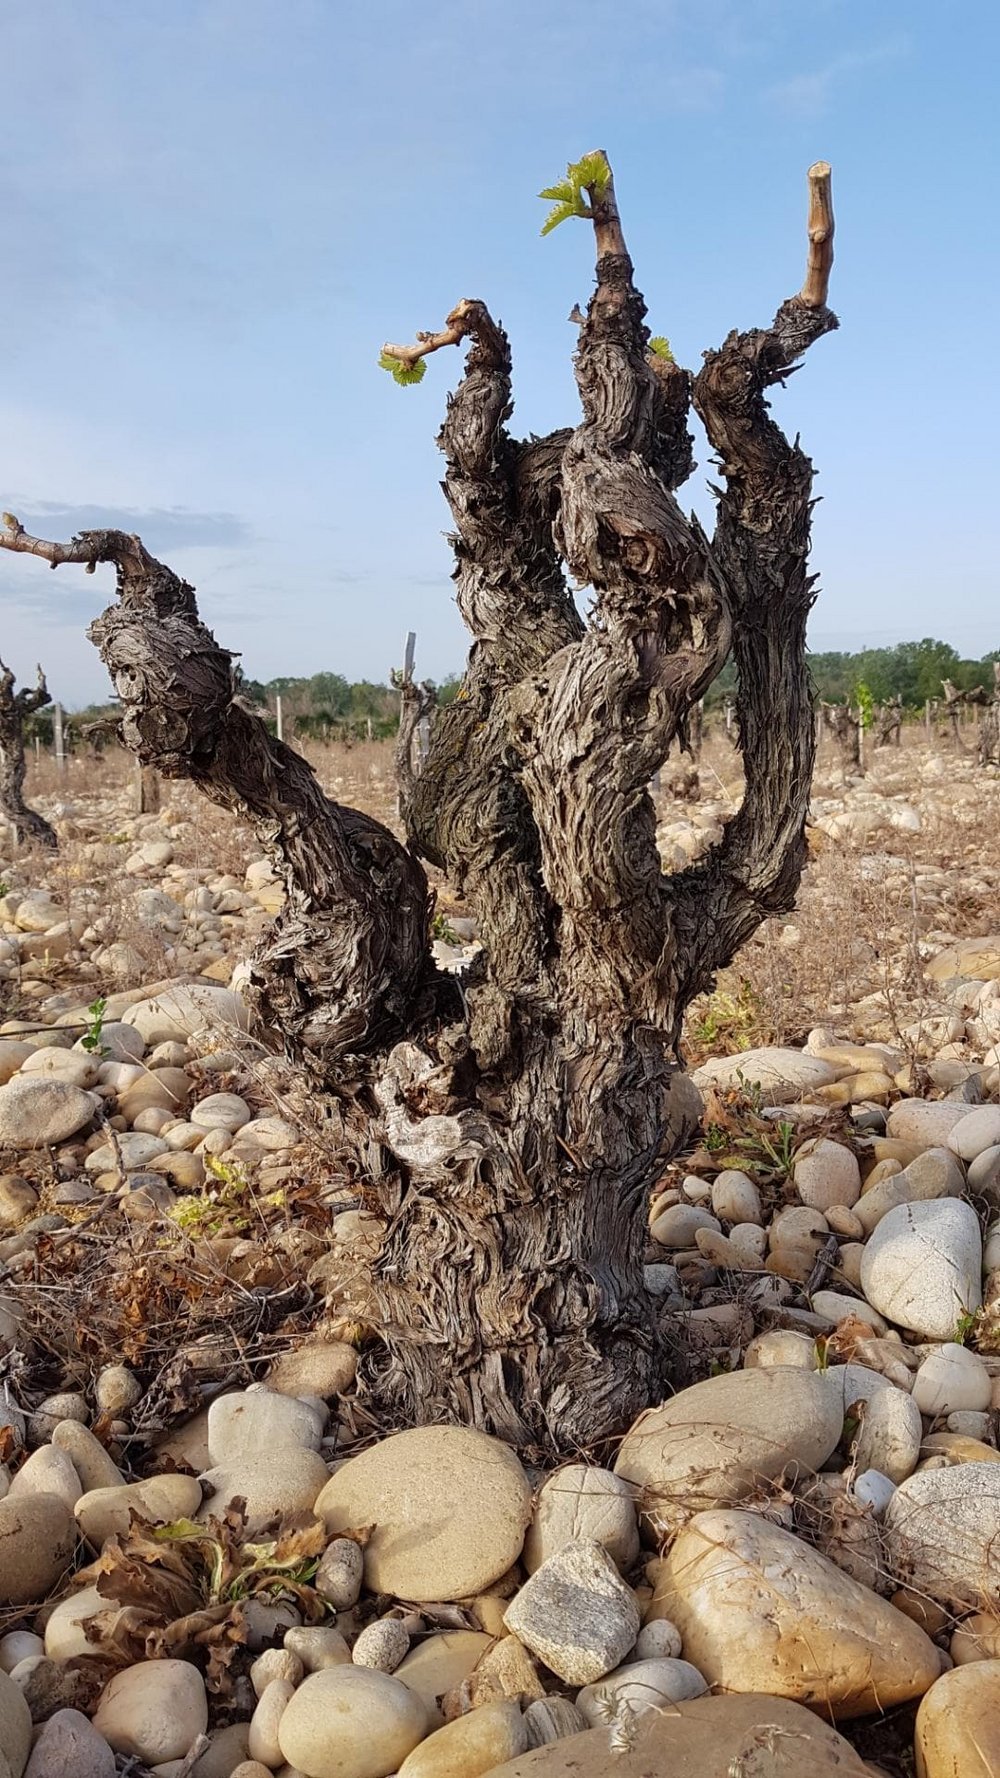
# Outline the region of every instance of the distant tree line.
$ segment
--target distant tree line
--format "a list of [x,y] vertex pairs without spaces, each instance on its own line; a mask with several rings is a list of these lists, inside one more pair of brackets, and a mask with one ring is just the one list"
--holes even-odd
[[[857,702],[860,693],[878,706],[898,697],[906,710],[922,710],[927,700],[941,699],[943,681],[947,679],[961,692],[979,687],[988,691],[994,686],[992,662],[1000,656],[998,648],[978,660],[963,659],[952,645],[929,638],[919,641],[903,642],[889,647],[865,649],[857,652],[835,651],[814,652],[809,655],[809,668],[818,699],[827,704]],[[708,709],[723,706],[736,690],[735,664],[730,660],[705,696]]]
[[[932,638],[854,652],[828,651],[811,653],[808,661],[818,700],[828,704],[868,701],[881,706],[898,697],[905,711],[922,710],[927,700],[941,699],[943,681],[947,679],[960,691],[993,689],[993,661],[1000,658],[999,648],[976,660],[962,658],[952,645]],[[400,692],[389,685],[365,680],[353,682],[334,672],[319,672],[309,677],[279,676],[266,681],[244,679],[242,693],[275,725],[277,696],[281,697],[285,737],[318,740],[391,737],[399,725]],[[67,717],[66,734],[67,749],[75,749],[85,740],[99,747],[102,737],[85,735],[89,726],[115,717],[116,705],[92,705]],[[707,710],[718,710],[735,694],[735,665],[730,658],[704,698]],[[25,725],[26,739],[50,747],[53,739],[51,712],[39,711]],[[435,688],[438,704],[452,702],[461,688],[460,676],[450,675]]]

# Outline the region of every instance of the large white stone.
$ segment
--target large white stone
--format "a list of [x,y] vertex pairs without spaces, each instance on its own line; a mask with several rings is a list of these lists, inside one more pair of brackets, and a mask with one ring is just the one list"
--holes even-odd
[[983,1105],[969,1111],[968,1115],[956,1123],[948,1138],[948,1145],[963,1161],[972,1162],[989,1149],[1000,1144],[1000,1105]]
[[955,1126],[971,1114],[973,1108],[966,1103],[946,1100],[934,1101],[910,1098],[898,1101],[891,1111],[887,1120],[887,1132],[890,1138],[904,1141],[920,1148],[926,1148],[946,1145]]
[[945,1603],[995,1608],[1000,1589],[1000,1462],[971,1461],[944,1468],[917,1471],[898,1487],[884,1518],[884,1532],[891,1571],[917,1591]]
[[326,1414],[313,1405],[290,1395],[269,1390],[253,1388],[215,1398],[208,1410],[208,1442],[212,1464],[222,1466],[290,1445],[305,1450],[319,1451],[325,1427]]
[[98,1101],[93,1095],[67,1081],[19,1075],[0,1088],[0,1148],[35,1149],[65,1142],[93,1120]]
[[205,1686],[197,1667],[184,1660],[166,1659],[138,1663],[116,1674],[102,1692],[92,1723],[116,1752],[136,1757],[152,1765],[183,1757],[207,1726],[208,1714]]
[[726,1691],[767,1693],[794,1699],[838,1719],[873,1713],[923,1694],[943,1670],[941,1653],[918,1626],[797,1537],[751,1512],[718,1511],[701,1514],[682,1531],[665,1558],[654,1566],[654,1596],[646,1618],[664,1615],[681,1630],[685,1656],[715,1689]]
[[943,1198],[897,1206],[882,1219],[869,1238],[861,1262],[861,1282],[867,1300],[892,1323],[930,1339],[953,1340],[964,1318],[980,1309],[982,1298],[982,1246],[978,1219],[971,1205],[961,1199]]
[[149,1046],[176,1039],[183,1041],[196,1036],[206,1029],[217,1032],[246,1031],[248,1023],[246,1007],[240,996],[224,987],[198,983],[191,985],[176,985],[129,1007],[125,1014],[125,1022],[136,1027]]
[[415,1602],[461,1599],[486,1590],[519,1558],[531,1515],[531,1489],[520,1462],[507,1445],[465,1427],[444,1426],[417,1428],[390,1436],[342,1465],[331,1478],[314,1504],[331,1535],[365,1524],[376,1526],[365,1552],[365,1577],[368,1588]]
[[312,1511],[329,1477],[327,1466],[318,1452],[287,1444],[236,1459],[206,1470],[200,1478],[211,1491],[202,1506],[198,1517],[219,1516],[234,1498],[242,1498],[246,1504],[248,1532],[252,1535],[260,1534],[271,1520],[295,1513]]
[[804,1051],[778,1047],[764,1047],[729,1056],[711,1058],[694,1071],[690,1078],[701,1092],[714,1087],[731,1088],[745,1084],[761,1088],[764,1103],[779,1104],[831,1083],[837,1078],[837,1069]]
[[955,1341],[942,1345],[924,1359],[915,1377],[912,1395],[922,1414],[933,1417],[963,1410],[984,1410],[991,1406],[992,1379],[981,1359],[973,1352]]
[[796,1367],[771,1366],[724,1374],[696,1384],[642,1415],[626,1435],[614,1466],[616,1473],[643,1490],[643,1510],[654,1524],[669,1526],[705,1508],[747,1498],[759,1491],[761,1483],[787,1470],[815,1469],[825,1462],[839,1441],[843,1424],[843,1387],[832,1375]]
[[803,1205],[822,1212],[836,1205],[853,1206],[861,1195],[861,1178],[859,1164],[852,1150],[842,1144],[826,1138],[816,1138],[805,1143],[797,1150],[793,1170],[793,1179]]

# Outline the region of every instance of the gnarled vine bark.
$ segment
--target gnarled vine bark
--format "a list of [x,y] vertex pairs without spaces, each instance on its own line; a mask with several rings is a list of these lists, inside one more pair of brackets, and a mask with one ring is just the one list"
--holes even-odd
[[42,668],[38,666],[36,686],[15,692],[15,676],[0,660],[0,813],[12,826],[16,843],[36,842],[51,850],[57,847],[57,838],[54,830],[41,814],[25,803],[23,789],[26,773],[24,742],[24,725],[27,717],[51,702]]
[[[288,905],[253,962],[251,991],[257,1013],[325,1086],[345,1160],[384,1231],[361,1312],[378,1326],[360,1373],[371,1400],[407,1422],[459,1417],[505,1436],[526,1451],[592,1445],[620,1429],[665,1387],[662,1337],[642,1277],[648,1191],[693,1120],[678,1047],[684,1008],[764,919],[791,907],[800,875],[815,737],[804,638],[814,587],[808,568],[812,465],[768,415],[766,393],[836,321],[826,305],[833,227],[827,166],[810,170],[810,247],[806,283],[766,328],[730,335],[694,378],[650,339],[606,161],[599,155],[588,199],[597,248],[596,287],[580,326],[575,365],[582,415],[577,427],[521,441],[511,436],[511,351],[482,300],[461,301],[440,331],[384,353],[405,366],[441,349],[465,349],[466,363],[441,429],[459,608],[473,638],[461,696],[436,715],[422,772],[411,771],[410,736],[421,694],[410,686],[401,731],[403,845],[375,822],[324,798],[307,763],[272,738],[242,702],[231,659],[200,622],[191,589],[123,533],[89,532],[65,546],[30,538],[14,523],[0,543],[50,560],[115,564],[118,600],[90,629],[118,687],[124,742],[167,777],[190,777],[207,795],[248,818],[284,873]],[[662,873],[649,784],[674,742],[686,743],[693,712],[732,649],[737,663],[746,799],[713,853],[676,876]],[[483,949],[459,987],[432,969],[423,860],[444,869],[475,915]],[[711,542],[676,497],[692,468],[688,415],[693,400],[720,463],[719,518]],[[565,572],[592,597],[581,618]]]

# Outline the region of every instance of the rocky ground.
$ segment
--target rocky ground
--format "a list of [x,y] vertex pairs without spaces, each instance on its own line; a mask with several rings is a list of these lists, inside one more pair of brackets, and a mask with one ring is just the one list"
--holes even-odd
[[[379,1429],[352,1390],[359,1347],[373,1332],[350,1315],[377,1231],[324,1137],[322,1111],[245,1031],[239,967],[279,900],[270,871],[238,828],[179,793],[160,817],[130,817],[128,780],[74,764],[66,784],[33,787],[63,841],[58,859],[15,855],[0,841],[0,1778],[268,1778],[477,1778],[477,1774],[706,1778],[994,1777],[1000,1770],[1000,1065],[1000,779],[911,736],[852,782],[828,761],[816,782],[810,865],[795,915],[774,924],[691,1014],[686,1042],[705,1110],[697,1142],[661,1179],[651,1205],[647,1283],[672,1353],[662,1401],[609,1453],[572,1452],[556,1471],[530,1470],[505,1446],[464,1428]],[[661,849],[678,869],[714,839],[738,792],[731,752],[719,742],[702,763],[702,802],[662,807]],[[321,765],[337,794],[391,812],[387,755],[363,749]],[[474,927],[441,884],[438,956],[459,970],[475,944]]]

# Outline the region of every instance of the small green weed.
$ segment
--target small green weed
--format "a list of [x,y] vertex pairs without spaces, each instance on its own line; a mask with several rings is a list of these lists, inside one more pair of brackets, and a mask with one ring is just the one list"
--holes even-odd
[[88,1023],[86,1032],[81,1039],[81,1047],[92,1055],[104,1054],[103,1037],[103,1028],[107,1007],[107,999],[99,996],[87,1007]]

